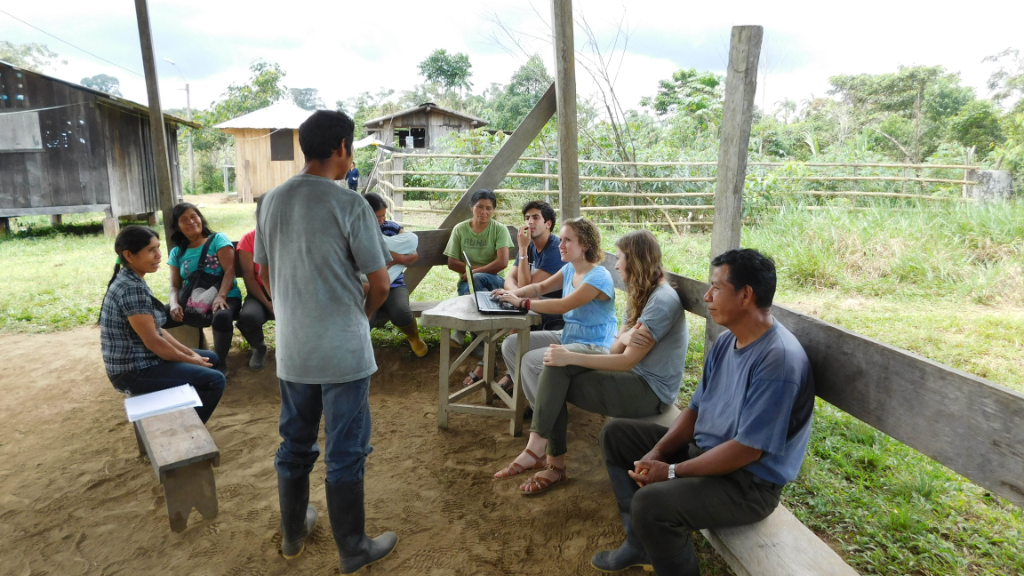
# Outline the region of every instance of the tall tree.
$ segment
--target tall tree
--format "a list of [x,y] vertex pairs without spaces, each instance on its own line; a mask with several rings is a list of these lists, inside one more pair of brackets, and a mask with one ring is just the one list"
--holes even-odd
[[1018,49],[1007,49],[999,53],[985,58],[983,62],[991,62],[999,64],[1000,68],[992,74],[987,82],[987,86],[991,92],[993,101],[999,104],[1008,99],[1017,99],[1015,110],[1024,112],[1024,57]]
[[295,104],[302,109],[311,111],[325,108],[325,104],[320,97],[316,88],[293,88],[288,91],[290,97]]
[[695,122],[698,133],[708,131],[721,122],[723,90],[723,78],[711,72],[699,72],[694,68],[674,72],[671,79],[660,80],[657,93],[653,98],[649,96],[643,97],[640,102],[641,107],[653,109],[658,116],[677,115],[687,116]]
[[7,41],[0,41],[0,59],[13,65],[38,72],[42,72],[52,67],[56,64],[66,64],[66,60],[60,60],[58,54],[49,49],[45,44],[31,43],[17,44]]
[[468,55],[463,53],[448,54],[445,49],[437,49],[419,64],[421,75],[429,82],[434,82],[441,85],[448,92],[457,89],[461,91],[471,89],[472,85],[468,80],[472,76],[471,65]]
[[[508,86],[498,92],[497,97],[490,107],[489,121],[494,128],[502,130],[514,130],[533,108],[553,81],[547,71],[542,59],[537,55],[532,55],[527,62],[513,73]],[[496,90],[492,85],[491,92]]]
[[900,151],[908,161],[919,162],[933,151],[943,136],[946,121],[957,114],[963,106],[975,98],[972,89],[960,85],[960,75],[949,73],[941,66],[927,67],[922,66],[910,67],[901,66],[896,73],[873,75],[868,74],[835,76],[830,78],[832,88],[829,93],[840,98],[849,105],[856,115],[856,119],[861,126],[873,128]]
[[99,74],[91,77],[83,78],[80,83],[81,85],[101,91],[111,95],[119,97],[122,95],[119,89],[119,80],[115,77],[104,74]]

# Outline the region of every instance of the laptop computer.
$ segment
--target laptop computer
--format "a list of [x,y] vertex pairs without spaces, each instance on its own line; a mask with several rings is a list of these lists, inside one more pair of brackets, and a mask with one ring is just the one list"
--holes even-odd
[[470,292],[474,297],[479,312],[483,314],[502,315],[524,315],[529,312],[524,309],[517,308],[509,303],[499,301],[492,298],[490,292],[480,293],[476,292],[472,266],[467,254],[463,251],[463,257],[466,264],[467,276]]

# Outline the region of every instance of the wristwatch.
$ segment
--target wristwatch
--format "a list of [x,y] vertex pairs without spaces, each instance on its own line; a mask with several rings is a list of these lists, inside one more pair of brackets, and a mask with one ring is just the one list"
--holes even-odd
[[675,467],[676,469],[676,464],[670,464],[668,468],[668,478],[669,480],[674,479],[676,478]]

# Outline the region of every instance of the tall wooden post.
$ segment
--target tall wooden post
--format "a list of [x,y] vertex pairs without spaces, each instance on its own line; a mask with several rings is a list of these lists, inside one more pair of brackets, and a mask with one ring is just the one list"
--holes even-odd
[[[758,66],[763,34],[763,26],[735,26],[732,30],[727,76],[726,81],[715,197],[711,252],[711,259],[729,250],[739,248],[741,243],[743,196]],[[710,350],[710,344],[723,329],[709,320],[707,324],[706,350]]]
[[[404,212],[401,210],[404,203],[404,192],[396,190],[391,193],[392,205],[392,215],[397,222],[404,222]],[[393,157],[392,171],[400,172],[404,170],[404,156]],[[404,175],[400,174],[392,175],[392,186],[396,189],[404,187]]]
[[147,0],[135,0],[142,55],[147,88],[152,141],[157,180],[157,186],[163,218],[165,231],[164,244],[169,241],[171,234],[171,218],[174,202],[167,141],[159,94],[151,29],[148,12]]
[[580,213],[577,115],[576,96],[575,65],[572,0],[552,0],[552,24],[556,69],[557,128],[559,155],[559,184],[561,219],[578,217]]

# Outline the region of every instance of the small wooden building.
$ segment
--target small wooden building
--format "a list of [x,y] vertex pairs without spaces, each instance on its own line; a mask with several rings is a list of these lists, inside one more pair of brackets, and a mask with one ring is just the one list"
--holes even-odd
[[372,135],[384,145],[399,148],[408,148],[408,138],[411,137],[412,149],[432,149],[440,139],[449,133],[478,128],[487,125],[487,121],[465,113],[451,110],[429,102],[415,107],[392,114],[372,119],[364,123],[368,135]]
[[[153,218],[160,208],[148,110],[146,106],[69,82],[0,62],[0,233],[5,232],[10,217],[47,214],[58,223],[62,214],[104,211],[113,231],[118,217]],[[181,198],[181,185],[177,151],[178,125],[200,126],[177,117],[164,115],[175,198]]]
[[279,102],[267,107],[214,126],[234,137],[236,182],[241,197],[245,194],[253,197],[260,196],[281,184],[298,173],[305,164],[298,140],[298,128],[313,112],[302,109],[289,100]]

